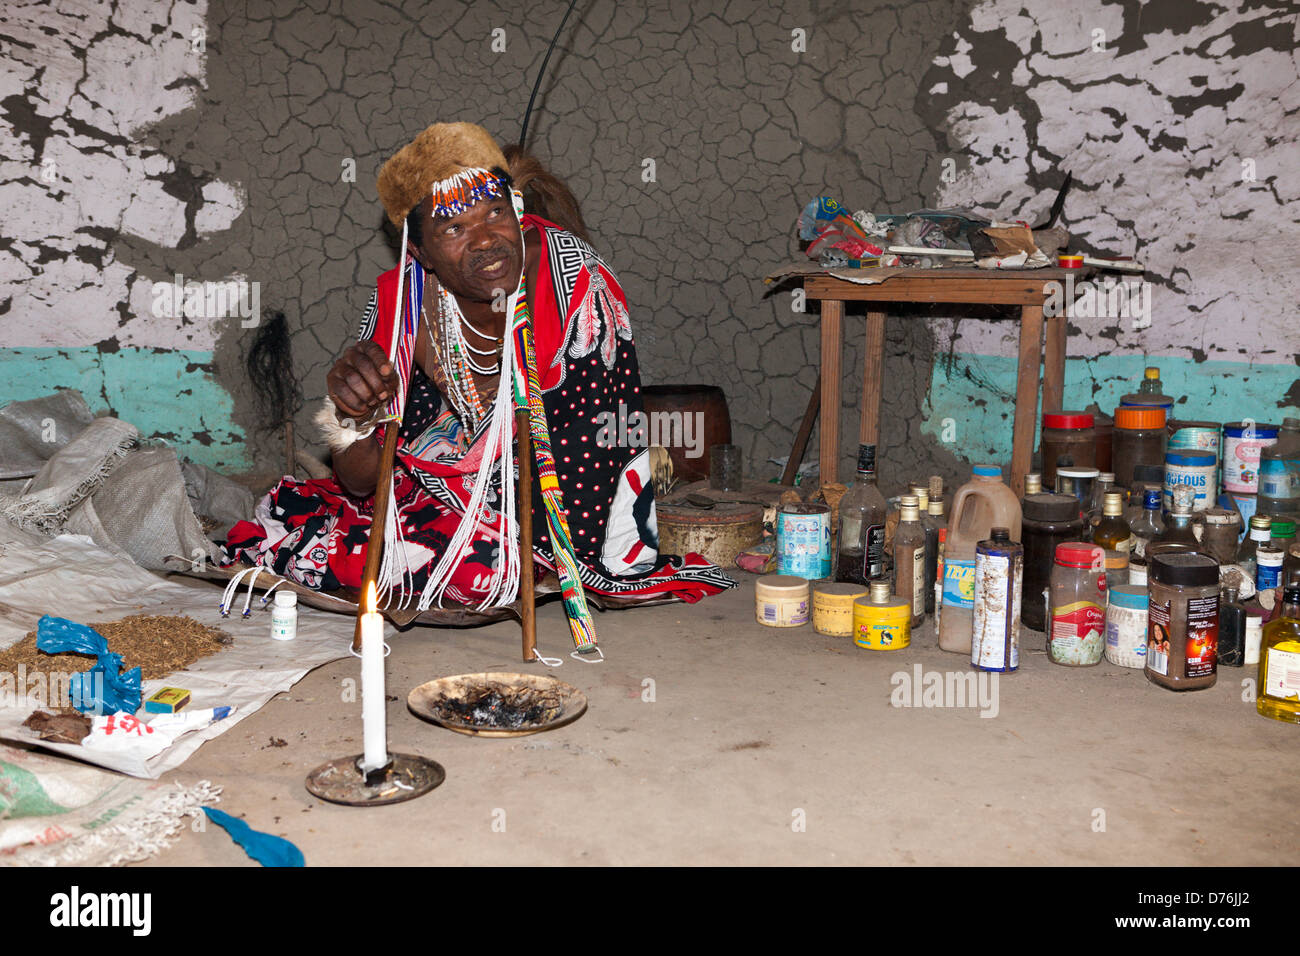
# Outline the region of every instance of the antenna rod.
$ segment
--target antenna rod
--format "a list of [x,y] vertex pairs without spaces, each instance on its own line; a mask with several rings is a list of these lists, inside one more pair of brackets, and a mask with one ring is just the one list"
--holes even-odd
[[521,150],[526,149],[526,140],[530,116],[548,62],[566,22],[576,5],[577,0],[571,0],[570,4],[555,33],[542,63],[530,96],[522,126],[519,144]]

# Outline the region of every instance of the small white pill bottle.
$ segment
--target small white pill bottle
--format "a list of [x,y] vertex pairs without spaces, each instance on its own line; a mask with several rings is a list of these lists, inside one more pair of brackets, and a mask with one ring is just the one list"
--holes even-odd
[[276,640],[286,641],[293,640],[296,636],[298,614],[297,607],[297,596],[295,592],[287,590],[276,590],[274,597],[274,602],[271,614],[271,637]]

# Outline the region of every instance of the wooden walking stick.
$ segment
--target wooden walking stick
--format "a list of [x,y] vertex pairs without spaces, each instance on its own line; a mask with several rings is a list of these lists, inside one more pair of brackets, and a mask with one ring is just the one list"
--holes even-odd
[[[377,581],[384,543],[384,527],[389,506],[396,446],[401,423],[395,420],[387,422],[379,467],[370,531],[368,536],[360,595],[365,595],[370,584]],[[361,617],[364,612],[363,602],[359,600],[352,649],[359,654],[361,650]]]
[[519,468],[518,495],[518,521],[520,532],[520,589],[523,662],[530,662],[535,659],[536,634],[532,516],[532,445],[530,433],[530,414],[528,408],[518,408],[515,414]]

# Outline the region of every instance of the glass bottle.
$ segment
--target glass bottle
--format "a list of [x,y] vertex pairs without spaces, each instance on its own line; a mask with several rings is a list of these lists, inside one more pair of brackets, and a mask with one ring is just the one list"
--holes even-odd
[[935,589],[938,578],[938,568],[942,547],[942,537],[945,535],[947,524],[943,499],[928,498],[926,513],[921,514],[921,523],[925,533],[925,572],[926,590],[925,609],[927,614],[934,613],[936,608],[935,597]]
[[928,480],[929,487],[928,496],[929,501],[933,502],[937,500],[942,502],[944,499],[944,483],[942,477],[937,475],[931,475]]
[[1103,505],[1102,516],[1093,531],[1092,541],[1109,551],[1129,552],[1132,542],[1132,531],[1122,517],[1123,507],[1121,492],[1111,491],[1106,493]]
[[1143,556],[1148,544],[1157,538],[1164,530],[1164,523],[1161,517],[1161,491],[1148,487],[1143,491],[1143,506],[1139,516],[1132,520],[1129,527],[1133,537],[1133,553],[1137,556]]
[[836,571],[836,581],[864,584],[871,580],[882,578],[885,572],[884,552],[886,501],[876,485],[875,463],[876,445],[863,443],[859,446],[857,480],[840,501]]
[[1246,619],[1246,609],[1238,600],[1238,588],[1228,587],[1223,590],[1219,608],[1219,630],[1217,650],[1219,664],[1229,666],[1242,666],[1244,662]]
[[1257,713],[1283,722],[1300,723],[1300,586],[1289,586],[1284,589],[1283,603],[1279,617],[1264,626],[1261,640],[1257,686]]
[[917,497],[918,501],[918,515],[925,515],[928,510],[928,485],[914,484],[909,485],[909,493]]
[[1233,563],[1241,566],[1248,576],[1253,580],[1257,574],[1257,549],[1259,545],[1268,542],[1271,537],[1271,519],[1267,516],[1255,515],[1250,519],[1250,531],[1239,547]]
[[1195,492],[1188,486],[1180,485],[1174,489],[1172,509],[1164,520],[1165,527],[1157,538],[1149,543],[1149,547],[1159,547],[1165,545],[1183,546],[1191,550],[1198,550],[1199,544],[1192,529],[1193,516],[1192,507]]
[[917,496],[905,495],[900,498],[900,519],[894,534],[894,551],[893,592],[899,599],[907,601],[911,609],[911,623],[913,627],[920,625],[924,618],[925,608],[925,595],[928,590],[925,575],[925,531],[920,521]]
[[1104,515],[1105,499],[1106,494],[1117,490],[1115,486],[1115,474],[1108,472],[1104,472],[1099,474],[1092,487],[1091,498],[1088,506],[1089,524],[1090,528],[1095,529]]

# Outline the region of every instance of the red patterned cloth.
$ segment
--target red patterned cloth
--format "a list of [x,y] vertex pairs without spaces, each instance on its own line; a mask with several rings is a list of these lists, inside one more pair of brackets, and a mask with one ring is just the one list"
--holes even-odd
[[[660,555],[647,452],[633,441],[597,442],[609,414],[620,420],[642,409],[639,374],[624,295],[613,274],[585,242],[545,220],[525,214],[522,224],[540,231],[541,257],[531,310],[539,375],[560,485],[583,586],[596,594],[630,597],[671,594],[690,603],[736,584],[697,553],[681,557]],[[224,545],[227,562],[258,563],[311,588],[360,587],[373,500],[351,498],[332,479],[302,482],[287,477],[260,502],[255,521],[237,523]],[[409,454],[446,409],[446,399],[418,367],[413,374],[398,445],[394,497],[417,593],[448,543],[470,498],[486,424],[468,440],[468,452],[432,458]],[[471,545],[446,592],[450,600],[473,605],[481,600],[500,548],[494,532],[500,500],[499,483],[490,488]],[[397,268],[381,276],[362,324],[361,338],[372,338],[387,352],[391,330],[387,326],[396,304]],[[541,568],[553,569],[540,498],[534,499],[535,555]],[[415,281],[419,269],[408,265],[407,282]]]

